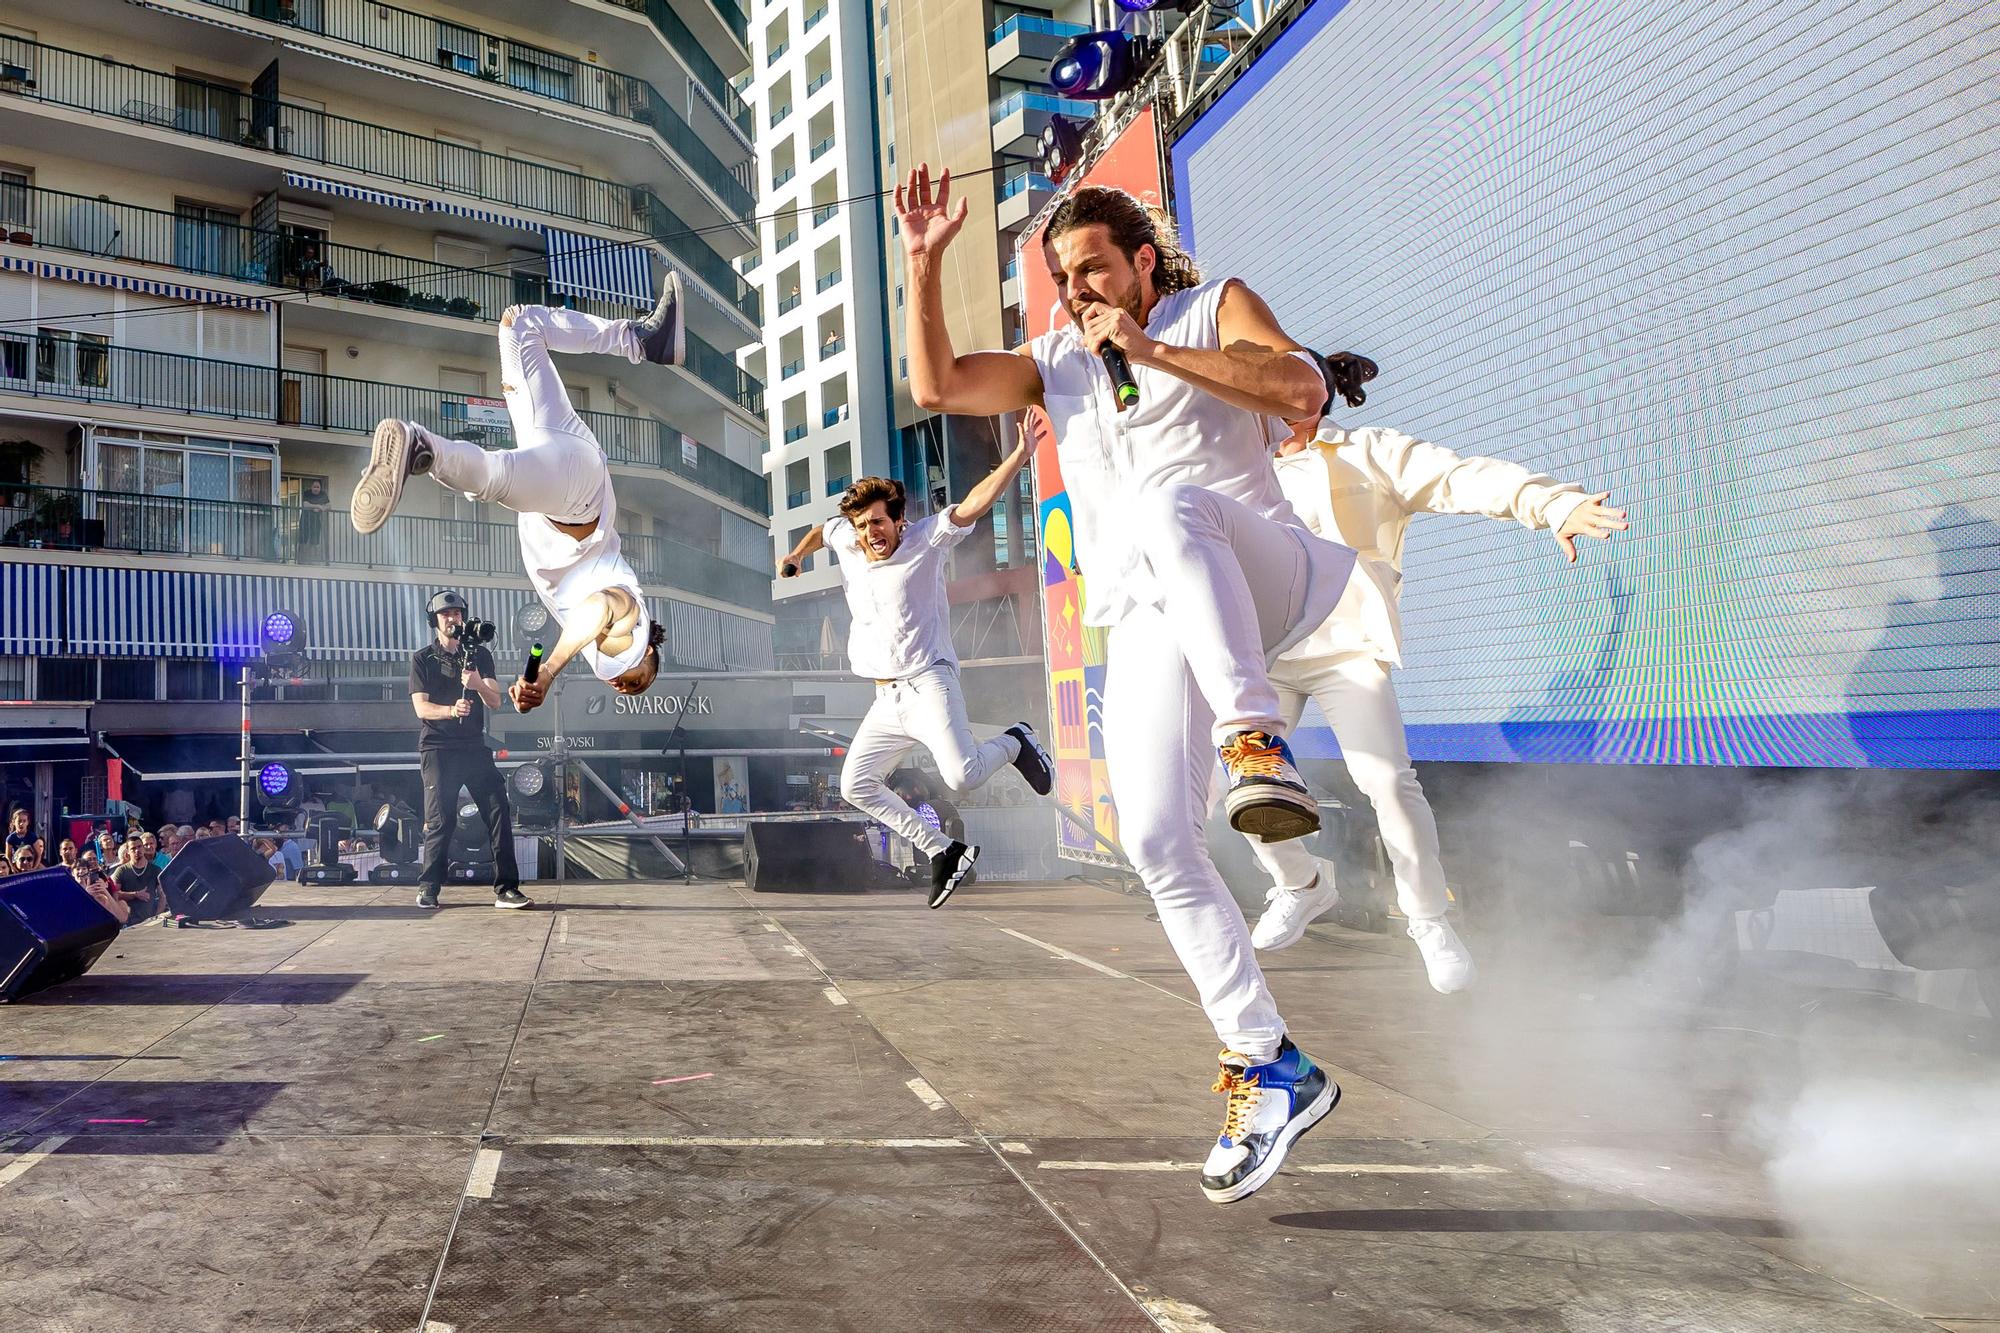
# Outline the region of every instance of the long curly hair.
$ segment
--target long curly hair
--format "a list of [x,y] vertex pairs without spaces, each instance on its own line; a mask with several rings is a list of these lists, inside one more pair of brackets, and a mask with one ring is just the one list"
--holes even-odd
[[1125,190],[1106,186],[1084,185],[1058,206],[1046,228],[1045,241],[1052,243],[1065,233],[1096,224],[1107,227],[1111,241],[1131,260],[1142,246],[1152,246],[1157,256],[1152,278],[1155,293],[1162,296],[1197,286],[1203,280],[1193,257],[1180,246],[1177,229],[1163,209],[1146,203]]

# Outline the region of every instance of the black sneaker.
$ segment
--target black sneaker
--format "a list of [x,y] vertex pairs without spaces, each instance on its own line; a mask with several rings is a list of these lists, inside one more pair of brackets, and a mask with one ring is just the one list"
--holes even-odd
[[370,458],[350,499],[350,519],[356,531],[365,535],[377,531],[397,509],[408,476],[426,474],[431,468],[434,454],[426,431],[414,423],[391,418],[380,421],[374,433]]
[[430,909],[437,909],[439,905],[439,887],[427,886],[422,888],[416,900],[416,904],[421,908]]
[[1021,745],[1013,764],[1037,794],[1046,796],[1053,790],[1054,764],[1053,758],[1027,723],[1023,722],[1006,729],[1006,734],[1016,737]]
[[494,903],[495,908],[520,909],[532,907],[532,900],[527,897],[517,888],[510,887],[496,891]]
[[668,271],[655,310],[645,319],[634,322],[639,335],[642,355],[649,362],[668,366],[685,364],[685,335],[683,283],[678,273]]
[[954,840],[947,850],[932,859],[932,884],[927,905],[933,909],[941,907],[959,886],[973,878],[973,865],[980,849]]

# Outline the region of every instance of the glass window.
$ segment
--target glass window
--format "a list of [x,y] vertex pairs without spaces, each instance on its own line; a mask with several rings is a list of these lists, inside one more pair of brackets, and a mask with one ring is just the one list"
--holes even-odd
[[98,664],[97,659],[68,657],[43,657],[39,663],[37,697],[44,701],[88,701],[96,697],[96,672]]
[[0,169],[0,223],[15,228],[27,228],[31,221],[29,202],[29,177],[25,172],[9,169]]
[[157,697],[157,676],[155,660],[151,658],[135,659],[106,658],[101,662],[102,682],[98,697],[107,700],[132,701],[151,701]]
[[220,668],[215,662],[203,660],[171,660],[166,663],[166,699],[173,701],[212,701],[221,697]]
[[132,494],[143,493],[143,449],[134,445],[116,444],[105,444],[99,450],[99,491]]
[[0,700],[18,701],[27,700],[27,679],[28,657],[8,655],[0,657]]

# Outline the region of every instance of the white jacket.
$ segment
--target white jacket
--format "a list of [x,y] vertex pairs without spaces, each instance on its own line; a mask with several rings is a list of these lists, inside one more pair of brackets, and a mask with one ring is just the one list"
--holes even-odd
[[1365,654],[1396,666],[1403,664],[1399,596],[1404,543],[1410,521],[1418,513],[1475,514],[1517,521],[1531,529],[1557,529],[1587,497],[1581,486],[1561,482],[1500,459],[1460,456],[1447,449],[1386,428],[1341,429],[1323,424],[1313,444],[1298,453],[1273,458],[1280,484],[1292,506],[1316,535],[1353,547],[1359,556],[1354,574],[1331,618],[1279,658],[1284,662],[1303,662]]

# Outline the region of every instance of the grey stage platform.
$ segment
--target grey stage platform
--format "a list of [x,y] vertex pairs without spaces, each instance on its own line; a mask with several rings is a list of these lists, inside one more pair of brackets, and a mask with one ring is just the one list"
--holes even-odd
[[[1428,991],[1406,941],[1318,929],[1269,968],[1300,1042],[1336,1068],[1346,1099],[1262,1194],[1224,1209],[1200,1197],[1192,1169],[1219,1125],[1211,1036],[1144,900],[1089,885],[971,887],[940,913],[905,895],[758,896],[724,885],[538,885],[539,911],[501,913],[468,888],[428,915],[401,888],[273,891],[257,911],[291,922],[272,930],[129,931],[91,976],[0,1012],[0,1328],[27,1331],[367,1330],[550,1333],[628,1330],[1212,1330],[1775,1329],[1847,1333],[2000,1324],[2000,1225],[1966,1211],[1950,1187],[1859,1161],[1848,1179],[1820,1168],[1807,1073],[1898,1078],[1898,1062],[1951,1046],[1953,1022],[1788,978],[1736,975],[1703,1012],[1627,1004],[1640,944],[1610,923],[1487,941],[1482,988],[1450,1000]],[[1784,1115],[1805,1116],[1806,1161],[1785,1147]]]

